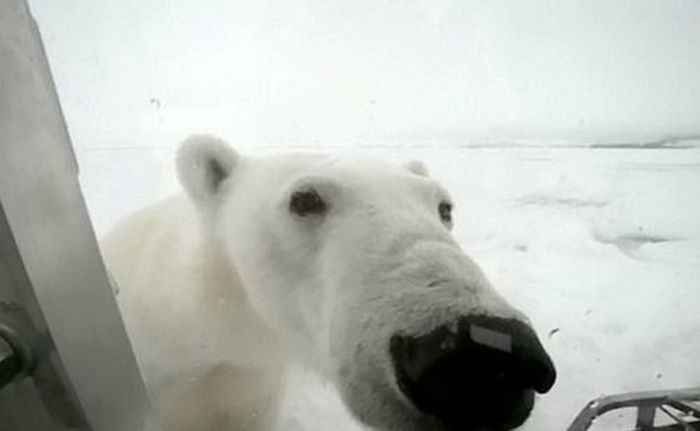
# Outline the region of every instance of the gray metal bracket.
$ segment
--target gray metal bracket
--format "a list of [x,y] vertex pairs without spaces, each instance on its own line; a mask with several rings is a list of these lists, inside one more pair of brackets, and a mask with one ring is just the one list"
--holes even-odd
[[[598,417],[614,410],[633,407],[637,407],[637,417],[634,431],[689,431],[700,430],[700,387],[695,388],[661,391],[636,392],[602,397],[591,401],[581,411],[567,430],[572,431],[581,431],[588,430]],[[661,415],[665,416],[671,424],[655,425],[655,419]]]

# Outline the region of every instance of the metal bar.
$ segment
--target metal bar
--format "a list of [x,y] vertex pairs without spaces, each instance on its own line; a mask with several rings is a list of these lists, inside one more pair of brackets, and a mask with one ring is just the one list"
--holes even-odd
[[679,424],[684,431],[693,431],[688,424],[686,420],[674,412],[670,410],[667,406],[662,405],[658,408],[678,424]]
[[139,431],[148,426],[149,401],[113,296],[77,179],[77,167],[41,40],[25,0],[0,1],[0,101],[0,302],[26,311],[39,336],[37,364],[30,378],[12,383],[0,392],[0,430],[52,430]]
[[700,418],[700,405],[698,405],[688,401],[672,398],[666,403],[669,405],[687,414],[693,415],[697,418]]
[[688,401],[700,400],[700,387],[666,391],[654,391],[636,392],[602,397],[589,402],[579,413],[567,429],[567,431],[583,431],[588,429],[595,418],[604,414],[612,410],[629,407],[645,408],[648,407],[656,407],[666,403],[672,399],[680,399]]
[[[676,424],[672,424],[670,425],[666,425],[655,427],[654,426],[653,431],[683,431],[688,428],[683,428],[683,426],[681,425]],[[691,423],[693,424],[689,424],[690,430],[696,431],[700,430],[700,423]],[[633,430],[636,431],[638,430]]]
[[649,431],[653,430],[654,426],[654,422],[656,413],[656,406],[652,405],[645,405],[637,407],[637,413],[636,428],[640,431]]

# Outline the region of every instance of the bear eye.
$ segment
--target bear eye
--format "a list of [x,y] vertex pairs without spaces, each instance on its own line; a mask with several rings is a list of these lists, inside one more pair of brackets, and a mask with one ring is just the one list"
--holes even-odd
[[315,189],[308,189],[306,190],[296,191],[291,196],[289,204],[289,210],[293,213],[300,216],[317,215],[321,215],[327,211],[327,205]]
[[442,201],[438,206],[438,212],[441,220],[445,223],[451,223],[452,221],[452,203]]

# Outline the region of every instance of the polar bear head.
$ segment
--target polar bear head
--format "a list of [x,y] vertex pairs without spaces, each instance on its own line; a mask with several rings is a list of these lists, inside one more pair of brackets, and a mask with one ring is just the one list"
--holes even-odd
[[534,405],[534,392],[545,393],[555,381],[555,369],[524,315],[499,296],[477,265],[462,250],[451,235],[453,203],[448,192],[429,176],[421,163],[400,166],[369,160],[346,160],[325,156],[299,154],[256,158],[240,156],[222,141],[208,136],[194,136],[184,143],[178,154],[178,169],[182,184],[200,212],[206,231],[219,241],[245,289],[251,306],[300,360],[332,379],[349,409],[365,424],[383,430],[509,429],[522,425]]

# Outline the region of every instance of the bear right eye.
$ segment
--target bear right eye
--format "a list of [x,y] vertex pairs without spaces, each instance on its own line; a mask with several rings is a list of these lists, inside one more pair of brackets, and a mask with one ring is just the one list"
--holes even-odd
[[321,197],[316,190],[312,189],[297,191],[292,194],[289,205],[289,210],[293,213],[300,216],[317,215],[321,215],[327,211],[327,206],[325,202]]
[[441,220],[445,223],[451,223],[452,221],[452,204],[448,202],[444,201],[439,204],[438,209],[438,213],[440,217]]

